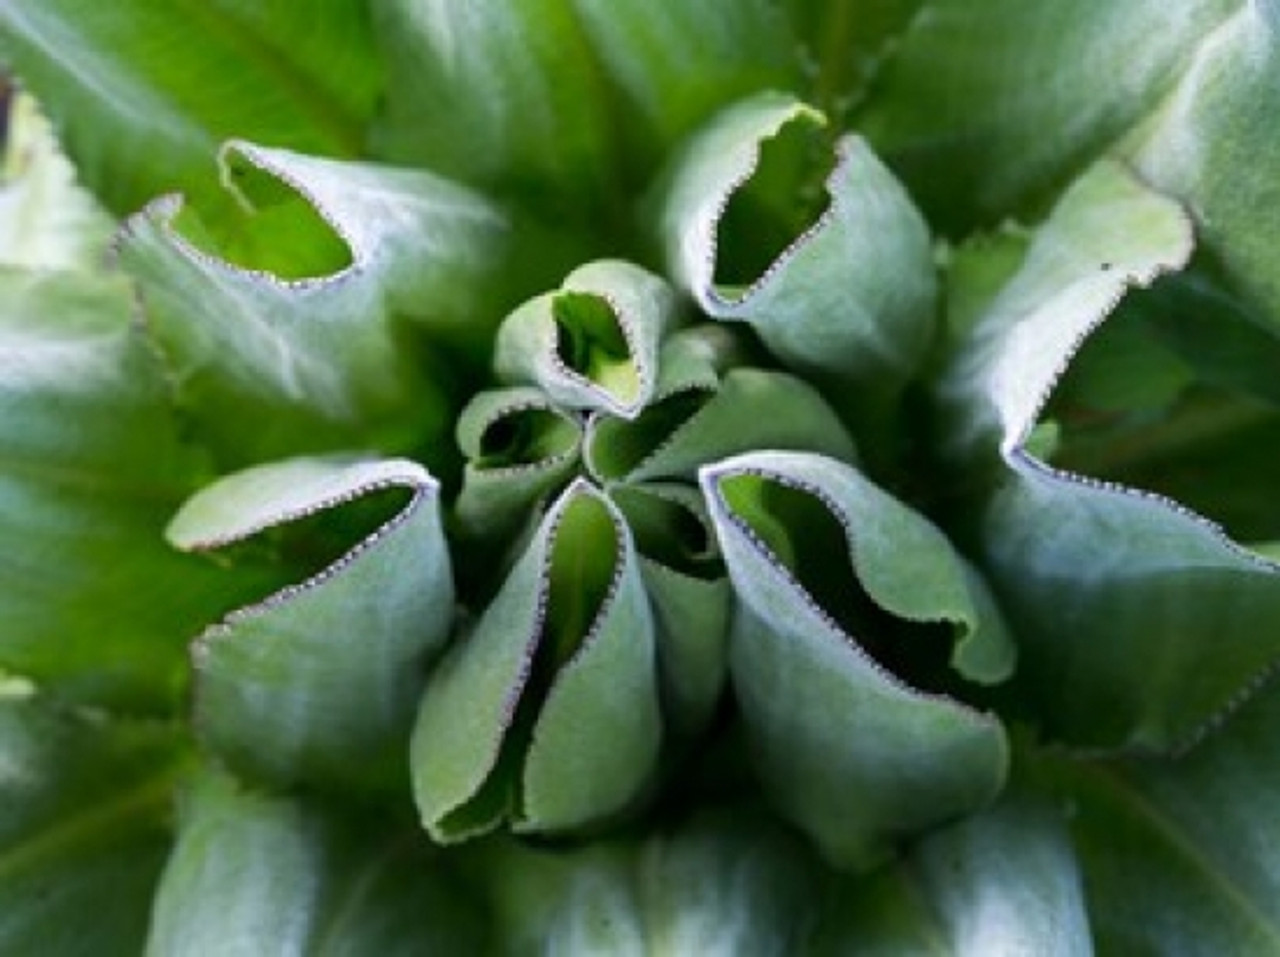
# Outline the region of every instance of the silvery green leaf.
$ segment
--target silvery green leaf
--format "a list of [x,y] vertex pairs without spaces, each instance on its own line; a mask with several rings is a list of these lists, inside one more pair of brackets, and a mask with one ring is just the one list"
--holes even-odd
[[1242,689],[1280,656],[1280,583],[1273,565],[1231,543],[1215,525],[1163,498],[1057,471],[1028,450],[1034,428],[1055,383],[1084,341],[1132,286],[1141,286],[1187,262],[1192,242],[1190,226],[1179,205],[1152,192],[1116,163],[1103,163],[1091,169],[1064,197],[1037,233],[1022,267],[988,307],[942,382],[942,395],[952,414],[948,431],[955,462],[969,462],[979,473],[1004,475],[981,507],[980,536],[1002,601],[1020,638],[1019,688],[1051,733],[1093,745],[1132,744],[1160,748],[1186,742],[1208,718],[1234,702]]
[[579,460],[582,426],[577,416],[562,409],[537,388],[514,387],[477,393],[459,415],[456,433],[458,445],[466,459],[462,487],[455,504],[455,512],[462,534],[488,539],[513,530],[539,499],[571,480]]
[[1160,107],[1150,129],[1133,152],[1139,172],[1156,187],[1182,198],[1195,218],[1202,247],[1211,251],[1229,281],[1274,329],[1280,326],[1280,258],[1275,241],[1275,224],[1270,212],[1280,200],[1275,171],[1280,159],[1280,133],[1271,120],[1280,109],[1280,85],[1274,80],[1280,68],[1280,20],[1274,0],[1256,0],[1235,4],[1235,14],[1204,40],[1175,90]]
[[564,408],[603,411],[632,420],[648,402],[657,383],[659,347],[665,332],[678,321],[676,296],[663,279],[635,265],[619,260],[601,260],[579,267],[566,277],[560,288],[522,304],[503,321],[496,338],[494,364],[497,377],[506,384],[535,384]]
[[364,787],[396,779],[427,662],[447,636],[454,610],[450,561],[440,522],[437,483],[419,466],[404,460],[296,459],[257,467],[223,478],[188,501],[167,528],[169,539],[184,550],[203,551],[226,546],[264,531],[376,493],[400,490],[408,499],[390,519],[331,566],[253,606],[236,611],[204,633],[193,647],[196,728],[204,741],[237,770],[273,783],[318,782]]
[[[506,247],[506,223],[500,212],[474,194],[425,172],[316,158],[234,141],[220,152],[223,181],[242,209],[237,219],[202,220],[175,196],[159,198],[129,221],[117,244],[121,266],[139,280],[151,327],[175,373],[181,402],[195,414],[205,436],[237,456],[238,462],[369,442],[371,434],[381,436],[381,445],[403,446],[408,430],[417,438],[445,426],[437,392],[399,347],[393,317],[408,314],[444,333],[461,328],[485,300],[485,281],[500,264]],[[247,406],[266,411],[253,430],[241,429],[239,415]]]
[[[918,364],[932,332],[935,281],[928,230],[903,189],[860,138],[849,135],[828,146],[823,115],[784,94],[760,94],[722,111],[698,132],[672,163],[660,197],[658,227],[670,276],[712,318],[746,322],[789,368],[825,384],[898,385]],[[724,249],[739,242],[758,251],[769,228],[785,231],[785,244],[770,263],[737,263]],[[727,222],[735,196],[760,179],[758,206],[746,209],[740,222]],[[775,223],[778,216],[794,218],[806,205],[806,189],[821,193],[825,209],[809,221]],[[826,181],[815,181],[810,154],[816,150],[832,166]],[[764,150],[782,151],[771,164]]]
[[474,951],[485,937],[477,908],[459,892],[447,864],[420,843],[412,829],[396,831],[396,822],[363,821],[317,801],[253,793],[222,773],[205,769],[188,781],[180,799],[178,837],[155,898],[146,953],[158,957],[213,954],[346,955],[390,954],[403,955],[459,949]]
[[3,162],[0,166],[0,263],[31,268],[92,269],[101,267],[112,229],[111,220],[90,194],[77,184],[75,170],[61,152],[48,122],[29,95],[18,94],[8,106]]
[[627,522],[641,558],[640,568],[654,618],[664,717],[671,737],[687,740],[706,729],[721,698],[727,682],[727,646],[733,594],[725,574],[702,495],[697,489],[678,483],[614,484],[608,494]]
[[[876,659],[928,661],[930,644],[949,655],[953,670],[985,683],[1004,679],[1012,670],[1014,649],[983,583],[934,526],[842,463],[805,453],[761,452],[737,457],[702,469],[701,479],[722,551],[741,606],[730,642],[731,678],[763,782],[782,813],[812,837],[830,860],[845,867],[862,867],[878,862],[894,839],[981,807],[997,795],[1005,780],[1008,746],[999,720],[940,693],[918,690]],[[917,680],[938,680],[925,672]]]
[[79,955],[89,949],[104,955],[137,955],[145,938],[151,898],[167,849],[172,786],[186,756],[177,728],[167,723],[120,719],[61,710],[42,695],[0,693],[0,951],[11,954]]
[[613,504],[585,482],[578,479],[552,504],[530,544],[471,630],[462,635],[434,669],[422,697],[410,753],[415,796],[424,826],[435,840],[455,842],[509,821],[516,830],[532,832],[571,831],[627,810],[653,775],[662,732],[653,623],[630,534]]
[[201,464],[180,441],[163,371],[135,316],[130,286],[119,277],[71,272],[27,273],[0,269],[0,539],[6,543],[0,563],[0,669],[32,678],[52,694],[136,712],[170,711],[185,682],[185,642],[211,619],[279,582],[274,574],[244,563],[220,572],[195,559],[174,553],[163,541],[163,525],[194,485]]

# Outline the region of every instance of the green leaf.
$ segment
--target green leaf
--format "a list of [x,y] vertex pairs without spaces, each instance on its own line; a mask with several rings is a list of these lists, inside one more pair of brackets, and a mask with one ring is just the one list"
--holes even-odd
[[976,957],[987,955],[1041,954],[1068,957],[1092,954],[1093,946],[1079,868],[1064,819],[1046,802],[1022,795],[1003,799],[994,807],[923,837],[903,858],[864,881],[844,880],[829,897],[814,949],[821,954],[889,955],[930,952]]
[[1272,684],[1189,753],[1175,760],[1145,759],[1081,762],[1055,759],[1055,770],[1075,812],[1072,822],[1084,874],[1088,903],[1099,948],[1106,953],[1218,954],[1272,953],[1280,944],[1280,772],[1271,757],[1280,723],[1280,698]]
[[6,543],[0,562],[0,669],[30,677],[53,694],[129,710],[172,710],[184,681],[185,644],[206,622],[273,584],[276,576],[243,564],[219,574],[201,561],[173,553],[163,542],[163,525],[192,486],[199,464],[179,441],[162,370],[134,317],[130,287],[119,278],[77,273],[30,274],[0,270],[0,539]]
[[76,184],[75,171],[63,155],[49,125],[30,96],[18,95],[9,103],[3,162],[0,171],[0,263],[31,268],[94,269],[102,265],[113,223],[93,198]]
[[1280,68],[1280,25],[1273,0],[1257,0],[1239,5],[1234,16],[1205,39],[1181,82],[1158,113],[1148,134],[1134,150],[1137,169],[1154,186],[1182,197],[1196,219],[1202,246],[1211,253],[1232,286],[1275,328],[1280,326],[1280,255],[1274,241],[1274,222],[1267,212],[1280,203],[1280,190],[1275,173],[1280,160],[1280,136],[1271,120],[1280,108],[1280,86],[1274,80]]
[[[987,310],[943,382],[942,391],[952,410],[951,447],[985,476],[993,469],[1005,475],[980,509],[982,547],[1020,642],[1019,691],[1051,733],[1094,746],[1133,744],[1162,749],[1180,742],[1233,700],[1242,686],[1280,657],[1280,581],[1273,566],[1235,546],[1214,525],[1160,498],[1058,472],[1032,456],[1025,446],[1053,385],[1082,342],[1106,317],[1129,286],[1142,285],[1186,262],[1192,244],[1189,227],[1178,205],[1147,190],[1120,166],[1108,163],[1095,167],[1071,189],[1035,237],[1023,267]],[[1001,466],[987,461],[998,450]]]
[[398,780],[425,663],[447,637],[454,610],[449,556],[440,521],[436,482],[419,466],[402,460],[297,459],[256,467],[222,479],[190,499],[169,525],[168,538],[184,550],[212,550],[266,530],[386,489],[406,489],[411,497],[399,511],[339,560],[310,579],[233,614],[204,633],[194,646],[195,724],[203,740],[236,769],[279,785],[303,781],[367,787]]
[[[982,807],[1001,790],[1006,772],[1007,744],[999,721],[934,691],[920,691],[908,684],[913,678],[933,686],[937,678],[919,668],[952,638],[951,666],[980,681],[1002,680],[1013,667],[1013,647],[980,581],[936,528],[842,464],[810,454],[759,452],[704,468],[700,477],[741,608],[730,643],[730,674],[762,777],[778,808],[812,837],[830,860],[846,868],[876,864],[894,838]],[[913,661],[915,674],[894,675],[881,660]]]
[[1153,111],[1192,59],[1202,38],[1240,6],[1239,0],[1187,0],[1172,11],[1166,3],[1139,0],[1118,4],[1095,0],[1070,5],[1006,0],[978,4],[964,0],[926,0],[899,41],[853,121],[902,178],[938,228],[956,237],[1016,211],[1031,210]]
[[41,697],[1,694],[0,699],[0,903],[0,949],[6,953],[77,954],[131,955],[139,953],[145,937],[151,897],[167,851],[172,786],[184,753],[174,726],[61,711]]
[[385,106],[376,137],[376,150],[395,162],[423,166],[507,198],[521,198],[551,221],[569,217],[576,225],[588,225],[600,210],[615,167],[609,97],[570,0],[522,0],[516,3],[481,0],[463,5],[437,4],[427,7],[409,0],[391,0],[375,7],[376,27],[388,73]]
[[533,832],[574,830],[627,810],[653,775],[661,733],[653,625],[630,534],[613,504],[585,482],[578,479],[552,504],[530,544],[473,628],[461,636],[432,673],[423,696],[410,750],[415,793],[423,824],[434,839],[451,843],[490,829],[507,819],[516,830]]
[[634,955],[671,954],[802,954],[821,874],[795,838],[753,808],[735,808],[697,815],[674,828],[653,830],[643,841],[601,840],[566,851],[550,851],[502,840],[468,853],[464,865],[485,890],[503,953],[541,953]]
[[[491,205],[467,191],[426,173],[323,159],[233,141],[220,153],[224,182],[243,208],[240,220],[190,218],[178,197],[162,197],[130,220],[118,245],[122,266],[140,280],[151,326],[177,376],[180,399],[196,416],[204,436],[238,464],[305,451],[366,445],[374,435],[380,446],[406,448],[446,426],[438,392],[411,363],[396,332],[395,315],[411,315],[439,331],[457,333],[486,302],[485,282],[506,255],[506,221]],[[241,429],[241,413],[251,403],[261,417],[255,430]],[[280,256],[302,272],[274,273]]]
[[454,505],[461,535],[489,539],[513,532],[538,500],[571,479],[579,460],[582,426],[577,417],[563,410],[538,389],[525,387],[483,391],[474,396],[459,416],[456,434],[458,444],[467,461],[463,475],[463,486]]
[[693,478],[701,465],[741,452],[762,448],[809,450],[851,462],[856,459],[854,445],[840,419],[816,390],[790,374],[749,368],[731,369],[709,387],[700,382],[662,395],[632,422],[594,415],[587,424],[584,457],[592,473],[607,481],[643,482],[658,479]]
[[660,277],[621,260],[601,260],[580,267],[568,275],[559,289],[528,301],[508,316],[499,328],[495,346],[494,366],[497,377],[506,384],[536,384],[563,408],[605,411],[625,419],[633,419],[649,401],[658,380],[658,353],[663,334],[677,323],[675,294]]
[[325,0],[305,6],[244,0],[135,0],[105,5],[85,0],[54,0],[41,4],[9,3],[0,10],[0,58],[47,107],[69,153],[89,188],[116,214],[128,214],[159,193],[180,190],[197,202],[218,200],[209,177],[215,147],[223,138],[238,136],[311,152],[352,157],[363,152],[366,130],[381,84],[365,5],[354,0]]
[[722,107],[739,98],[762,89],[798,87],[800,80],[794,37],[783,13],[765,0],[704,0],[696,5],[673,0],[574,0],[574,6],[596,54],[630,110],[617,133],[629,149],[627,161],[635,165],[637,152],[647,160],[644,170]]
[[[846,135],[833,147],[796,138],[820,132],[826,123],[822,115],[787,96],[763,93],[719,113],[676,158],[663,189],[658,225],[670,276],[712,318],[747,322],[785,365],[816,383],[897,385],[918,363],[931,335],[934,288],[933,264],[927,228],[904,191],[859,138]],[[746,269],[720,255],[727,244],[759,248],[761,231],[780,225],[786,244],[773,261]],[[755,208],[745,208],[740,221],[729,221],[726,209],[737,193],[762,179]],[[807,207],[807,192],[823,195],[824,211],[797,223],[771,223],[772,209],[793,216]],[[811,150],[833,165],[825,182],[815,178]],[[775,145],[781,150],[776,164],[767,163],[765,152]]]
[[251,954],[310,955],[414,954],[459,949],[474,952],[484,938],[476,908],[459,891],[445,862],[422,845],[413,831],[345,816],[320,803],[250,793],[222,774],[207,770],[194,778],[181,796],[179,836],[156,896],[146,953],[153,955]]

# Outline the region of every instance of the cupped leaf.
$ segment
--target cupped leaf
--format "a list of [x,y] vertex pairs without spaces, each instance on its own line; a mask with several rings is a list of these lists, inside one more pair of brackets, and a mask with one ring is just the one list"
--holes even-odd
[[415,164],[524,202],[548,218],[569,217],[582,226],[602,209],[615,165],[609,96],[588,41],[577,20],[571,0],[522,0],[516,3],[481,0],[463,5],[391,0],[375,7],[376,28],[388,73],[385,104],[375,139],[378,151],[394,161]]
[[637,485],[615,485],[608,493],[626,520],[641,558],[640,568],[654,618],[664,719],[672,737],[687,740],[707,728],[726,686],[728,634],[732,610],[732,590],[726,576],[702,495],[693,487],[675,483],[644,483]]
[[196,727],[203,740],[235,769],[274,784],[323,781],[362,789],[397,780],[427,660],[445,640],[453,617],[453,590],[449,557],[440,522],[437,483],[420,467],[404,460],[346,460],[298,459],[252,468],[222,479],[190,499],[169,525],[168,538],[182,549],[204,551],[233,543],[266,530],[387,489],[408,490],[410,499],[395,515],[336,562],[310,579],[236,612],[206,631],[193,646]]
[[678,320],[674,293],[661,278],[622,260],[602,260],[579,267],[567,276],[560,289],[532,299],[511,313],[500,326],[495,346],[494,367],[499,380],[509,384],[524,383],[537,385],[561,406],[572,409],[599,409],[631,420],[650,400],[658,379],[658,355],[662,337]]
[[6,543],[0,563],[0,668],[32,678],[53,694],[128,710],[171,710],[185,678],[185,641],[211,619],[279,582],[273,574],[245,563],[219,572],[164,546],[164,523],[192,488],[200,465],[179,440],[161,367],[135,320],[129,286],[118,277],[52,272],[39,275],[0,270],[0,539]]
[[976,957],[1029,954],[1080,957],[1094,953],[1079,865],[1063,815],[1049,802],[1022,794],[1004,798],[994,807],[923,837],[902,858],[868,879],[843,881],[830,892],[812,951],[821,954],[890,955],[931,952]]
[[0,10],[0,58],[48,108],[69,153],[88,186],[117,214],[128,214],[159,193],[179,190],[198,201],[219,201],[208,176],[216,144],[228,136],[243,136],[280,146],[331,155],[354,156],[363,152],[366,129],[382,84],[366,6],[354,0],[328,0],[307,6],[227,0],[207,3],[146,0],[106,5],[84,0],[53,0],[44,4],[6,3]]
[[[917,690],[905,682],[914,677],[932,685],[938,638],[955,637],[950,664],[961,673],[982,681],[1001,680],[1013,667],[1013,648],[981,582],[933,525],[867,482],[853,468],[815,455],[760,452],[705,467],[700,476],[740,607],[730,645],[731,676],[761,775],[780,810],[812,837],[830,860],[845,867],[875,864],[896,838],[983,806],[1001,790],[1006,773],[1007,745],[1001,723],[948,697]],[[868,650],[898,663],[902,679],[873,658]]]
[[62,153],[47,122],[31,96],[19,94],[8,105],[0,101],[0,113],[6,112],[3,163],[0,167],[0,264],[32,268],[94,269],[102,266],[113,222],[92,197],[77,184],[75,170]]
[[1186,262],[1192,244],[1189,224],[1176,204],[1151,192],[1117,164],[1097,165],[1070,190],[1035,237],[1022,268],[988,307],[944,379],[942,390],[953,416],[950,434],[959,461],[982,462],[975,474],[1004,473],[979,510],[982,547],[1001,599],[1020,637],[1019,688],[1049,731],[1072,741],[1101,746],[1132,744],[1160,748],[1182,743],[1280,656],[1280,584],[1274,566],[1232,544],[1215,525],[1162,498],[1057,471],[1029,451],[1033,428],[1054,384],[1084,340],[1132,285],[1143,285]]
[[1280,162],[1280,135],[1271,119],[1280,109],[1280,85],[1274,81],[1280,66],[1280,19],[1271,0],[1234,4],[1234,16],[1204,40],[1178,86],[1158,112],[1149,131],[1133,151],[1135,166],[1153,186],[1182,197],[1195,217],[1202,247],[1211,253],[1233,288],[1275,328],[1280,327],[1280,254],[1276,247],[1274,221],[1268,214],[1280,201],[1280,189],[1275,172]]
[[382,825],[344,815],[317,802],[262,795],[247,790],[222,773],[205,770],[189,781],[180,798],[178,838],[156,895],[146,953],[152,955],[202,955],[207,953],[305,955],[411,954],[479,949],[486,936],[474,905],[459,890],[447,864],[410,828],[397,830],[395,818]]
[[176,726],[65,712],[39,696],[0,694],[0,904],[0,949],[7,953],[83,954],[90,940],[95,953],[137,955],[145,939],[151,898],[168,850],[173,782],[186,756]]
[[1052,762],[1064,795],[1073,808],[1072,827],[1080,857],[1095,938],[1102,952],[1179,954],[1270,953],[1280,945],[1280,770],[1271,758],[1280,724],[1280,697],[1272,684],[1190,753],[1178,759],[1072,760],[1057,755]]
[[701,465],[753,449],[806,450],[851,462],[856,460],[855,445],[838,416],[817,391],[800,379],[786,373],[748,368],[730,369],[712,391],[699,386],[675,393],[649,406],[633,423],[595,416],[589,423],[584,457],[594,473],[608,480],[635,482],[681,478],[692,479]]
[[[747,322],[779,359],[796,371],[823,383],[886,386],[898,383],[914,369],[930,339],[935,286],[928,230],[903,189],[859,138],[848,136],[820,150],[835,164],[825,182],[814,181],[804,142],[785,152],[777,164],[766,164],[766,150],[790,131],[823,128],[823,115],[783,94],[761,94],[722,111],[694,137],[674,161],[660,192],[658,227],[671,277],[712,318]],[[791,223],[786,248],[757,275],[722,283],[721,248],[741,234],[744,246],[756,247],[755,231],[769,228],[771,209],[793,214],[803,203],[805,191],[825,191],[826,209],[809,222]],[[726,224],[726,213],[737,193],[750,187],[761,178],[759,199],[734,223]]]
[[539,390],[527,386],[481,392],[461,411],[456,432],[458,444],[467,461],[455,510],[460,530],[465,535],[489,539],[512,531],[540,499],[571,479],[578,461],[582,428],[577,416],[563,410]]
[[553,503],[530,544],[480,618],[437,665],[423,694],[411,748],[414,790],[423,824],[434,839],[451,843],[488,830],[507,820],[519,831],[575,830],[628,809],[652,776],[661,736],[653,625],[630,534],[613,504],[579,479]]
[[964,235],[976,226],[993,224],[1011,213],[1032,209],[1153,111],[1191,61],[1202,39],[1242,5],[1236,0],[1187,0],[1172,12],[1167,4],[1142,0],[1120,4],[1097,0],[1071,5],[1003,0],[978,4],[962,0],[926,0],[901,36],[853,121],[905,182],[935,224],[951,235]]
[[756,808],[735,808],[697,815],[675,827],[653,831],[643,840],[601,840],[567,851],[551,851],[503,840],[467,853],[464,866],[484,890],[502,952],[602,953],[640,957],[651,954],[803,953],[822,874],[800,843]]
[[[176,375],[180,399],[199,423],[202,434],[236,464],[308,451],[367,444],[373,434],[381,446],[406,447],[444,428],[445,411],[437,391],[410,362],[397,333],[396,316],[409,314],[439,331],[457,330],[484,308],[486,283],[505,255],[508,228],[500,212],[476,195],[427,173],[323,159],[233,141],[220,153],[224,183],[241,206],[242,220],[188,216],[179,196],[163,197],[129,220],[116,246],[122,267],[140,281],[150,324]],[[261,417],[253,431],[241,428],[241,414],[249,406]]]

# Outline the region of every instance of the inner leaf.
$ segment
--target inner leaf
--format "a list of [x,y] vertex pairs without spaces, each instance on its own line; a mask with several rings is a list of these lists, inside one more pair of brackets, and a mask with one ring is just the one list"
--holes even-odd
[[501,469],[535,464],[567,453],[573,448],[577,435],[575,427],[561,415],[547,409],[527,408],[510,412],[496,419],[486,427],[480,438],[480,454],[473,464],[482,469]]
[[564,291],[555,295],[552,308],[556,325],[558,357],[565,366],[617,398],[622,405],[632,405],[638,400],[641,390],[640,375],[625,334],[613,307],[604,297],[590,293]]
[[1056,427],[1056,438],[1046,451],[1050,462],[1063,470],[1163,495],[1221,524],[1232,538],[1244,543],[1280,539],[1280,511],[1275,508],[1275,492],[1280,483],[1280,340],[1227,308],[1225,301],[1195,296],[1183,281],[1130,295],[1121,306],[1085,343],[1056,389],[1044,414]]
[[719,486],[728,506],[822,611],[880,665],[917,688],[936,691],[948,682],[951,633],[947,625],[906,622],[887,613],[865,593],[855,571],[845,528],[820,497],[806,490],[760,475],[747,473],[728,477]]
[[618,531],[608,509],[597,496],[589,494],[575,495],[560,515],[550,556],[549,586],[545,615],[544,636],[539,655],[543,665],[553,671],[569,660],[592,628],[608,596],[615,575],[619,551]]
[[710,579],[722,576],[724,569],[705,519],[685,503],[670,495],[637,487],[620,486],[611,491],[612,498],[622,512],[635,539],[638,551],[649,559],[690,577]]
[[344,240],[306,198],[286,183],[234,153],[228,157],[226,175],[230,195],[227,202],[203,215],[185,203],[174,220],[174,227],[196,247],[241,268],[267,272],[287,281],[330,276],[352,265],[351,251]]
[[819,221],[831,203],[825,184],[835,167],[836,157],[820,118],[807,113],[791,119],[761,145],[758,164],[748,181],[732,192],[716,226],[716,256],[714,280],[718,293],[735,300],[764,276],[778,258]]
[[628,421],[611,417],[599,419],[593,432],[589,460],[592,467],[602,479],[617,480],[625,477],[649,457],[675,432],[702,409],[713,394],[703,388],[679,392],[645,408],[635,420]]

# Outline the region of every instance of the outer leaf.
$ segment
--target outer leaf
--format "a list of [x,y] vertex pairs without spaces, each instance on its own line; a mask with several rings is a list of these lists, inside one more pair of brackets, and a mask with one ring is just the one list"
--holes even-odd
[[1041,200],[1149,114],[1187,66],[1200,40],[1240,5],[1239,0],[1188,0],[1171,9],[1168,4],[1138,0],[1121,4],[1090,0],[1069,5],[1016,0],[976,3],[965,0],[925,0],[854,121],[907,184],[935,224],[957,236]]
[[242,136],[306,151],[351,156],[363,151],[366,125],[380,86],[365,5],[354,0],[325,0],[302,7],[284,2],[135,0],[109,4],[75,0],[29,3],[19,0],[0,5],[0,56],[49,109],[72,158],[90,188],[117,214],[130,213],[158,193],[181,189],[200,201],[218,201],[207,176],[217,143],[228,136]]
[[[763,483],[778,483],[813,497],[842,527],[856,583],[832,582],[844,594],[863,592],[882,611],[909,622],[950,622],[963,636],[951,660],[960,671],[990,680],[1009,673],[1012,650],[990,603],[973,596],[981,586],[937,529],[841,464],[803,453],[760,453],[738,457],[702,470],[701,477],[723,553],[742,606],[729,647],[732,680],[765,784],[783,813],[814,838],[829,860],[856,868],[876,862],[893,838],[978,808],[998,794],[1006,772],[1007,746],[1000,722],[947,698],[914,690],[877,663],[858,645],[887,639],[883,634],[851,635],[797,578],[795,557],[778,553],[784,546],[829,566],[831,554],[812,555],[817,546],[813,527],[774,529],[774,523],[787,521],[753,498]],[[937,636],[888,635],[903,643]]]
[[1081,957],[1094,952],[1078,864],[1064,821],[1046,804],[1019,796],[923,838],[903,859],[866,881],[848,881],[830,897],[816,948],[819,953],[862,955],[928,952],[970,957],[1013,957],[1030,954]]
[[167,532],[176,545],[193,551],[215,548],[385,488],[409,489],[413,496],[398,514],[332,566],[303,584],[280,591],[260,604],[236,612],[204,634],[193,649],[196,684],[195,720],[201,736],[234,767],[278,784],[306,781],[378,784],[398,773],[426,660],[445,641],[453,616],[453,596],[449,557],[440,522],[436,483],[424,470],[410,462],[300,459],[255,468],[227,477],[193,497],[174,518]]
[[1255,0],[1238,5],[1239,11],[1202,44],[1190,69],[1157,117],[1149,137],[1136,152],[1136,163],[1143,176],[1157,187],[1183,197],[1197,221],[1203,246],[1212,251],[1230,280],[1273,326],[1280,326],[1280,255],[1275,244],[1275,224],[1268,212],[1280,204],[1280,189],[1275,172],[1280,165],[1280,134],[1271,120],[1280,109],[1280,86],[1275,79],[1280,67],[1280,21],[1273,0]]
[[551,507],[531,543],[473,629],[452,648],[432,674],[422,698],[411,749],[414,790],[423,823],[435,840],[456,841],[489,829],[508,818],[521,831],[572,830],[627,809],[653,774],[661,734],[653,627],[630,535],[613,505],[579,479]]
[[663,154],[723,106],[760,89],[796,88],[801,80],[794,36],[780,10],[763,0],[704,0],[696,5],[672,0],[574,0],[574,6],[599,58],[637,116],[628,118],[619,131],[628,145],[649,159]]
[[181,752],[175,729],[166,725],[88,717],[58,711],[42,698],[0,694],[0,950],[9,954],[83,955],[90,940],[95,954],[137,955],[145,937],[151,896],[167,850],[171,788]]
[[134,323],[128,286],[118,279],[71,273],[27,274],[0,271],[0,539],[6,543],[0,561],[0,668],[29,676],[54,694],[130,709],[170,709],[184,676],[184,642],[210,619],[267,588],[273,579],[243,566],[218,575],[200,561],[174,554],[162,541],[164,523],[192,485],[197,465],[179,443],[159,364]]
[[[409,428],[414,440],[444,425],[439,400],[408,363],[393,336],[392,314],[409,312],[447,331],[482,307],[481,281],[500,265],[506,242],[506,220],[485,201],[430,174],[319,159],[234,141],[221,154],[224,178],[247,210],[248,221],[230,232],[232,237],[260,228],[264,232],[255,260],[239,265],[198,250],[179,230],[180,199],[165,196],[131,219],[118,247],[123,266],[141,280],[153,327],[178,376],[182,398],[198,415],[203,432],[237,454],[240,462],[319,448],[368,443],[370,430],[383,427],[382,445],[405,447]],[[263,255],[310,266],[301,279],[255,268]],[[252,434],[240,428],[239,416],[248,404],[267,413]],[[226,221],[215,220],[209,228],[230,229]]]
[[1138,760],[1086,763],[1059,761],[1056,768],[1076,812],[1073,823],[1083,865],[1088,901],[1100,950],[1106,953],[1157,953],[1175,955],[1273,952],[1280,944],[1280,771],[1271,757],[1280,725],[1280,695],[1270,686],[1192,753],[1176,761]]
[[[745,291],[717,284],[717,232],[728,200],[755,172],[763,144],[790,124],[821,128],[823,116],[788,97],[767,93],[740,103],[722,112],[694,138],[671,171],[660,212],[659,228],[672,280],[694,297],[703,311],[714,318],[748,322],[774,354],[794,370],[824,382],[886,384],[908,375],[920,358],[931,331],[934,282],[928,231],[906,194],[861,140],[850,136],[837,142],[835,167],[824,185],[831,203],[826,212]],[[794,205],[795,196],[781,199]]]
[[474,952],[484,938],[476,913],[450,882],[443,861],[415,842],[413,834],[360,826],[312,803],[247,793],[224,776],[207,771],[195,779],[182,796],[179,836],[155,901],[147,953],[155,955],[251,954],[312,955],[415,954],[460,949]]
[[[29,96],[18,95],[9,103],[3,165],[0,169],[0,262],[11,265],[44,268],[93,268],[101,265],[112,228],[111,221],[97,203],[75,183],[75,172],[58,147],[48,123]],[[6,106],[0,100],[0,113]]]
[[584,265],[567,276],[560,289],[527,302],[503,320],[495,345],[494,367],[497,375],[503,382],[536,384],[564,408],[602,410],[627,419],[634,418],[650,399],[658,380],[658,353],[663,334],[677,322],[675,294],[661,278],[625,261],[603,260]]
[[1150,495],[1081,480],[1049,468],[1026,449],[1032,427],[1058,374],[1086,335],[1103,320],[1127,286],[1149,283],[1157,274],[1185,263],[1192,237],[1178,206],[1147,191],[1118,166],[1098,165],[1070,191],[1038,234],[1021,270],[980,319],[970,343],[954,364],[944,386],[956,415],[954,441],[979,457],[997,445],[1009,474],[984,508],[981,535],[1006,607],[1021,638],[1019,682],[1050,731],[1079,742],[1166,747],[1184,740],[1280,655],[1280,581],[1271,565],[1235,547],[1211,524]]
[[598,841],[572,851],[555,853],[504,841],[470,854],[466,864],[487,891],[502,952],[593,953],[642,957],[651,954],[781,954],[802,952],[820,877],[810,858],[790,834],[780,831],[774,822],[750,809],[734,808],[727,812],[700,815],[676,828],[658,831],[642,842]]
[[376,6],[376,21],[389,72],[385,112],[378,136],[379,151],[394,161],[426,166],[445,175],[528,201],[550,218],[577,217],[586,225],[602,203],[606,177],[613,169],[609,102],[587,41],[576,19],[571,0],[521,0],[515,3],[484,0],[464,4],[391,0]]

